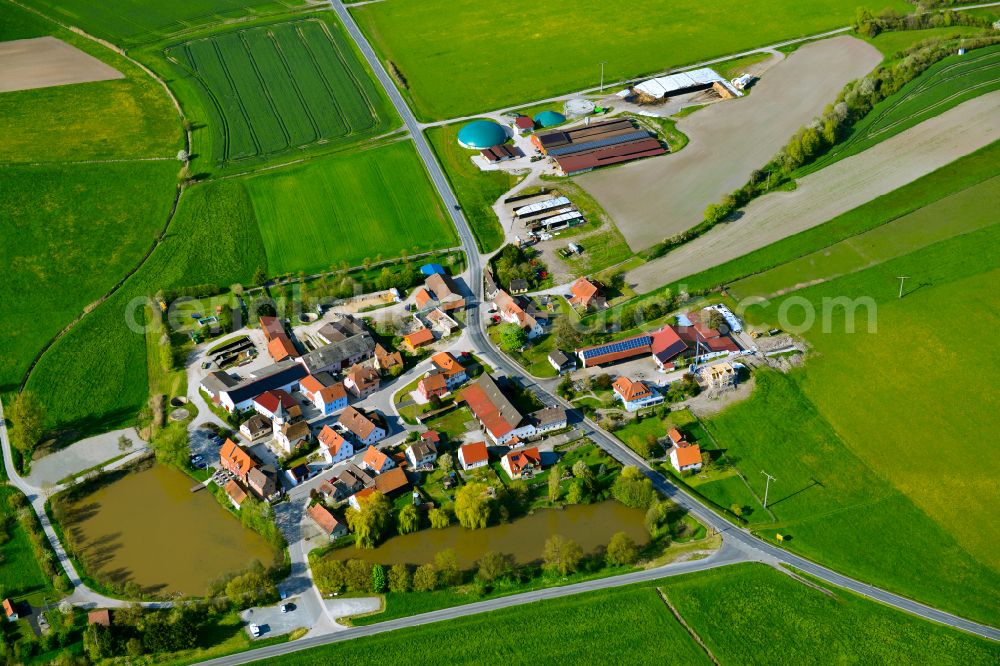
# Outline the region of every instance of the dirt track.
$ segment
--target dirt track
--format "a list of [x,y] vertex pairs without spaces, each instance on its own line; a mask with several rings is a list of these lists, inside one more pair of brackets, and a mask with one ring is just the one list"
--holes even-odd
[[0,93],[71,84],[124,78],[123,74],[92,56],[54,37],[47,37],[0,42]]
[[688,146],[676,154],[582,175],[576,179],[600,202],[615,221],[633,250],[641,250],[701,222],[705,207],[744,184],[753,170],[762,166],[778,152],[796,130],[817,116],[847,82],[865,75],[881,62],[882,56],[875,48],[858,39],[845,36],[824,40],[804,46],[770,69],[747,98],[715,104],[679,121],[677,127],[691,139]]
[[1000,90],[971,100],[899,134],[863,152],[845,159],[799,180],[797,189],[790,192],[776,192],[751,202],[740,219],[719,226],[701,237],[628,273],[627,280],[639,292],[645,292],[728,261],[820,224],[904,185],[982,147],[1000,139]]

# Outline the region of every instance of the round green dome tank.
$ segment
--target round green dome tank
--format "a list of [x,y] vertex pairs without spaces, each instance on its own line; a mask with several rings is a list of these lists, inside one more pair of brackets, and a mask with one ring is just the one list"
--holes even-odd
[[463,126],[458,133],[458,142],[464,147],[472,149],[485,149],[506,142],[507,134],[503,127],[497,123],[489,120],[477,120]]
[[559,125],[566,122],[566,117],[560,113],[551,110],[547,110],[541,112],[534,117],[534,120],[537,125],[541,127],[551,127]]

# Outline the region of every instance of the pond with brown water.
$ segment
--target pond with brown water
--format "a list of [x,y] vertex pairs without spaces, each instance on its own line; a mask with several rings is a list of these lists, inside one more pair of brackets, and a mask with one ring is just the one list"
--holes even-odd
[[204,595],[212,582],[226,574],[247,568],[255,559],[268,566],[276,554],[261,536],[243,527],[206,489],[192,494],[193,479],[174,469],[160,464],[149,468],[129,473],[66,505],[64,527],[80,550],[89,576],[99,581],[109,581],[119,585],[133,580],[151,595],[168,596],[179,593],[192,596]]
[[649,535],[644,526],[644,511],[627,507],[615,501],[606,501],[596,504],[567,506],[563,509],[544,509],[514,521],[472,531],[456,524],[444,529],[425,529],[406,535],[392,537],[374,549],[359,549],[353,546],[333,550],[326,556],[341,559],[360,559],[389,566],[397,563],[417,565],[433,561],[436,553],[449,548],[455,550],[460,568],[471,568],[484,553],[492,551],[512,556],[519,563],[527,563],[539,560],[546,540],[555,533],[577,542],[588,556],[607,544],[613,534],[620,531],[624,532],[641,546],[649,541]]

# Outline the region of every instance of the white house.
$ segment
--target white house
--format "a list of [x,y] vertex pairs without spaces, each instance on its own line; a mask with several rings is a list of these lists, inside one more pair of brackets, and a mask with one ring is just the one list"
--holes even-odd
[[696,444],[692,444],[682,441],[671,449],[669,457],[672,465],[678,472],[697,471],[701,469],[702,465],[702,458],[700,447]]
[[627,411],[633,412],[639,409],[662,403],[665,399],[641,381],[634,381],[627,377],[621,376],[614,382],[613,387],[614,392]]
[[338,422],[343,429],[351,434],[359,445],[372,445],[385,438],[388,433],[382,423],[381,418],[374,414],[369,415],[350,405],[342,412]]
[[334,464],[348,459],[354,455],[354,446],[339,433],[328,425],[325,425],[318,437],[320,447],[320,451],[325,461],[329,464]]
[[463,470],[470,470],[486,466],[488,464],[489,456],[487,447],[484,441],[462,445],[458,451],[458,458]]
[[407,446],[405,450],[405,454],[411,465],[415,468],[419,468],[428,465],[433,465],[437,458],[437,450],[432,442],[425,440],[419,440]]
[[395,467],[395,462],[387,455],[373,446],[369,446],[365,452],[362,462],[363,467],[377,475],[385,472]]
[[560,407],[549,407],[532,413],[528,418],[535,427],[535,435],[538,435],[562,429],[568,427],[568,420],[566,410]]

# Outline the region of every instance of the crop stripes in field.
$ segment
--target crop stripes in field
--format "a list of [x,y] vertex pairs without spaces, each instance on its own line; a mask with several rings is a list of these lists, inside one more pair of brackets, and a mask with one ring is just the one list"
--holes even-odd
[[362,84],[357,75],[350,66],[349,62],[342,50],[340,45],[331,33],[328,25],[323,22],[322,27],[333,49],[345,72],[351,79],[354,84],[357,91],[368,107],[372,123],[368,127],[374,127],[378,122],[378,115],[369,97],[365,92]]
[[[322,133],[309,105],[306,97],[301,89],[297,78],[293,73],[285,54],[281,46],[280,40],[276,39],[274,33],[269,30],[267,35],[277,55],[292,86],[293,87],[313,130],[313,142],[319,141],[322,137]],[[295,36],[299,37],[298,29]]]
[[[283,149],[261,154],[274,154],[283,151],[291,146],[291,136],[284,119],[278,109],[263,75],[253,55],[253,53],[246,39],[246,31],[239,31],[238,36],[253,71],[260,85],[260,89],[272,112],[277,125],[280,129],[284,137],[285,145]],[[241,107],[244,101],[240,98]]]
[[[233,93],[236,104],[247,125],[249,137],[253,143],[257,154],[261,154],[261,147],[259,138],[250,119],[250,115],[239,95],[234,79],[227,65],[220,48],[217,40],[211,40],[213,48],[222,70]],[[228,150],[229,146],[227,141],[227,150],[225,154],[227,160],[231,158]],[[229,133],[227,128],[227,138]]]
[[[327,91],[337,113],[343,121],[347,129],[345,136],[349,136],[355,133],[350,117],[345,112],[341,105],[337,95],[328,78],[324,73],[309,40],[303,32],[301,25],[297,25],[295,30],[296,34],[304,49],[308,54],[313,67],[316,72],[318,77],[323,83],[324,87]],[[358,89],[358,93],[367,101],[368,99],[363,90]]]
[[187,70],[190,76],[198,82],[204,90],[217,113],[219,125],[221,126],[221,133],[223,148],[223,159],[227,159],[230,153],[230,132],[229,123],[221,103],[217,96],[197,70],[194,57],[190,49],[190,43],[185,43],[180,47],[184,53],[187,65],[174,55],[171,49],[165,49],[164,54],[167,59],[183,70]]
[[859,132],[853,135],[808,170],[810,172],[836,161],[839,155],[859,144],[891,131],[900,125],[909,122],[914,118],[947,104],[958,98],[978,89],[991,86],[1000,82],[1000,76],[965,87],[933,103],[915,110],[911,113],[892,122],[882,125],[882,120],[892,116],[900,107],[911,102],[935,88],[954,80],[985,70],[1000,67],[1000,51],[994,50],[954,63],[915,79],[915,85],[903,95],[872,117]]

